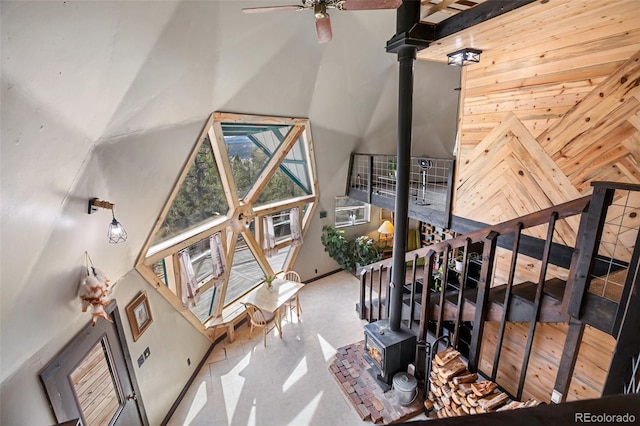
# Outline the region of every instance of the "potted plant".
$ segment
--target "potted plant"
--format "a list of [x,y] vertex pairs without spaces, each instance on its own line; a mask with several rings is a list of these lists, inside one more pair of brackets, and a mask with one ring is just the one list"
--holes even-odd
[[370,264],[382,260],[382,255],[381,250],[377,243],[371,238],[367,236],[360,236],[355,239],[353,246],[353,251],[355,259],[356,267]]
[[325,225],[323,229],[321,240],[325,250],[343,269],[350,272],[354,272],[357,267],[366,265],[381,260],[382,256],[380,247],[373,239],[367,236],[360,236],[348,240],[344,235],[344,231]]
[[390,159],[389,161],[388,159],[388,164],[389,176],[396,176],[397,167],[397,163],[395,159]]
[[272,287],[272,283],[275,279],[277,277],[273,276],[266,276],[265,275],[264,280],[266,284],[266,288],[270,290]]

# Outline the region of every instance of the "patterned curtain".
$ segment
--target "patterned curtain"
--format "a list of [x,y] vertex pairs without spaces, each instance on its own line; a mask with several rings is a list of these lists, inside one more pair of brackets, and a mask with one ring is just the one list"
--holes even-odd
[[184,250],[179,254],[179,259],[181,283],[181,297],[184,309],[187,309],[196,305],[199,299],[199,295],[197,293],[198,286],[188,250]]
[[267,215],[263,217],[263,251],[266,257],[270,257],[274,256],[277,252],[275,249],[275,234],[273,222],[273,219],[271,215]]
[[291,246],[293,247],[301,245],[303,241],[300,223],[300,219],[299,208],[295,207],[290,210],[290,219],[291,241]]

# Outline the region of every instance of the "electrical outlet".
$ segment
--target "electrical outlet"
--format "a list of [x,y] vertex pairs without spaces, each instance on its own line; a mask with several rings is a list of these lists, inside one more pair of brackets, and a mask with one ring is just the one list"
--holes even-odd
[[561,402],[562,394],[558,391],[554,389],[551,396],[551,402],[555,403],[557,404]]
[[140,356],[137,361],[139,369],[142,366],[145,360],[144,355],[140,355]]
[[326,218],[327,216],[327,212],[325,211],[320,211],[319,213],[319,217],[322,218]]
[[145,361],[150,355],[150,349],[148,346],[144,351],[143,356],[144,354]]

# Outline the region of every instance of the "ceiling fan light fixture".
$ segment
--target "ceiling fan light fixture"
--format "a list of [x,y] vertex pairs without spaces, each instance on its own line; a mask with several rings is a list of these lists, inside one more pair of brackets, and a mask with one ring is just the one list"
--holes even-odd
[[326,10],[326,3],[322,2],[320,2],[314,6],[314,13],[316,20],[327,18],[329,17],[329,15]]
[[332,40],[332,31],[330,19],[329,14],[325,14],[322,18],[316,18],[315,25],[316,23],[316,31],[317,39],[318,43],[323,44],[321,43],[326,43]]

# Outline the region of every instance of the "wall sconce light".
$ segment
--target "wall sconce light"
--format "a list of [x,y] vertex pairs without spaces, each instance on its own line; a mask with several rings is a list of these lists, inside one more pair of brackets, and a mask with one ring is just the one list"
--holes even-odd
[[448,65],[455,66],[460,66],[460,67],[475,63],[479,63],[482,50],[470,48],[465,48],[455,52],[447,54],[448,60]]
[[116,220],[114,212],[114,204],[109,202],[100,200],[97,198],[90,198],[88,205],[88,214],[91,214],[98,210],[96,208],[102,208],[106,209],[111,210],[112,214],[112,220],[109,226],[107,234],[110,243],[115,243],[125,242],[127,238],[127,234],[124,228],[121,223]]

